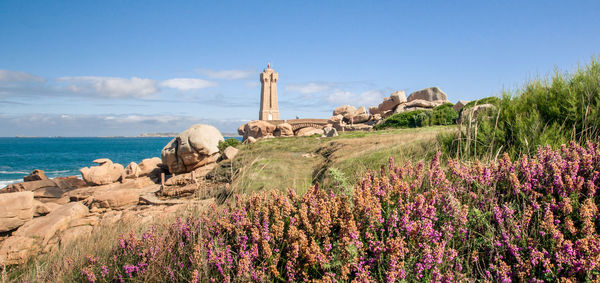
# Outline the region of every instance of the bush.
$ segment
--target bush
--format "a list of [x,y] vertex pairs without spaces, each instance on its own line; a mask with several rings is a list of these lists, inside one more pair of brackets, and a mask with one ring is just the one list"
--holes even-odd
[[241,143],[238,139],[232,138],[226,138],[224,141],[220,141],[218,145],[218,148],[221,153],[228,147],[230,146],[235,147],[239,146]]
[[380,130],[390,128],[411,128],[427,126],[429,125],[429,121],[432,114],[432,110],[416,110],[414,111],[409,111],[395,114],[387,118],[381,123],[374,127],[375,130]]
[[91,255],[87,264],[76,275],[75,281],[190,282],[255,282],[259,281],[390,282],[402,281],[469,282],[485,281],[496,282],[591,282],[600,279],[600,221],[598,189],[600,182],[600,143],[588,143],[584,148],[574,142],[555,151],[549,147],[539,148],[536,155],[513,161],[506,154],[496,162],[488,164],[448,162],[442,166],[438,155],[428,164],[423,163],[395,165],[393,159],[377,173],[369,172],[348,196],[315,186],[302,196],[296,195],[292,189],[286,194],[276,191],[269,194],[262,193],[239,199],[233,207],[208,210],[203,217],[177,221],[165,229],[151,229],[143,235],[123,235],[111,253],[103,258]]
[[[470,129],[467,123],[461,127],[463,131],[458,133],[454,138],[440,137],[445,152],[451,156],[487,157],[491,159],[505,151],[513,158],[525,154],[532,154],[539,146],[548,144],[554,147],[573,139],[581,143],[591,139],[596,140],[600,133],[600,62],[594,58],[591,63],[572,74],[566,74],[556,73],[551,80],[536,80],[528,83],[514,95],[505,92],[501,98],[488,98],[477,101],[477,104],[492,103],[498,108],[489,115],[485,115],[476,119]],[[471,101],[465,108],[476,103]]]
[[455,124],[458,117],[458,113],[453,109],[454,104],[450,103],[445,103],[445,104],[435,107],[432,114],[431,123],[433,125],[448,125]]

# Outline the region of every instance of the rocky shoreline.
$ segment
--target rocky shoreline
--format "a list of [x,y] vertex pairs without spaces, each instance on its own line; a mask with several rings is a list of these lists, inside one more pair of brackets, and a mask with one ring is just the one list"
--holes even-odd
[[220,132],[212,126],[199,124],[191,127],[177,136],[162,149],[161,156],[145,159],[138,163],[132,162],[125,166],[104,158],[93,160],[98,166],[80,168],[83,179],[74,176],[49,179],[42,170],[35,170],[24,178],[23,182],[12,184],[0,189],[0,265],[12,265],[25,263],[30,257],[51,252],[97,230],[102,226],[113,225],[121,221],[134,221],[138,223],[147,223],[160,216],[175,212],[189,205],[214,203],[214,192],[229,185],[207,179],[207,174],[216,167],[225,164],[235,156],[237,149],[230,146],[220,153],[217,145],[224,140]]

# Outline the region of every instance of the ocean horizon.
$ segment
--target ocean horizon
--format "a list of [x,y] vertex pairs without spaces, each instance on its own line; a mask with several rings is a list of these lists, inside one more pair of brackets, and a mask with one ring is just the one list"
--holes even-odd
[[[81,177],[79,169],[88,166],[94,166],[93,160],[100,158],[107,158],[126,167],[131,162],[138,163],[144,159],[161,156],[161,149],[174,137],[0,137],[0,189],[7,185],[23,181],[23,177],[29,175],[33,170],[38,169],[44,170],[45,174],[50,178],[70,176],[74,175]],[[242,139],[239,137],[225,137],[226,139],[231,138]]]

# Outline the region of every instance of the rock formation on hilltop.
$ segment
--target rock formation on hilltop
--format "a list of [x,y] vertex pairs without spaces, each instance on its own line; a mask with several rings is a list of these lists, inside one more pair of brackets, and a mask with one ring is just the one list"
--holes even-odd
[[216,162],[219,157],[218,143],[225,140],[219,130],[212,125],[198,124],[192,126],[178,135],[162,149],[162,163],[166,165],[171,173],[178,174],[191,172],[195,169],[210,163]]

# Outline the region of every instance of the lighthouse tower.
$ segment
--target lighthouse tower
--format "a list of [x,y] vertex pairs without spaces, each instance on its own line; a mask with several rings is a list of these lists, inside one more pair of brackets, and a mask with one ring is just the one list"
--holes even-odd
[[261,85],[261,102],[259,116],[259,120],[279,120],[279,114],[277,100],[277,86],[278,74],[271,68],[269,63],[267,67],[260,75]]

